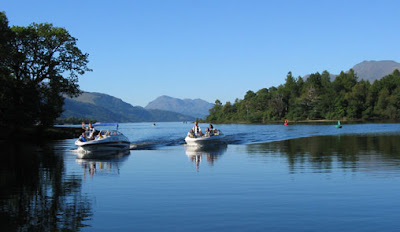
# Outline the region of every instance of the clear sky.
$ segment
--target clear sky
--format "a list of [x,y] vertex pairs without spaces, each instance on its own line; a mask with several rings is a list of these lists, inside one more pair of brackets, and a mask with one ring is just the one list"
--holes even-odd
[[0,10],[5,11],[10,25],[26,26],[32,23],[51,23],[55,26],[66,28],[78,41],[78,47],[84,52],[89,54],[89,67],[95,70],[79,78],[79,85],[83,91],[106,93],[119,98],[133,105],[146,106],[149,102],[162,95],[180,98],[200,98],[213,103],[218,99],[223,103],[243,98],[248,90],[256,91],[260,89],[283,84],[289,70],[295,77],[326,70],[334,74],[344,71],[365,60],[391,60],[400,61],[400,1],[374,0],[291,1],[245,0],[126,0],[104,1],[76,0],[60,1],[5,0],[0,5]]

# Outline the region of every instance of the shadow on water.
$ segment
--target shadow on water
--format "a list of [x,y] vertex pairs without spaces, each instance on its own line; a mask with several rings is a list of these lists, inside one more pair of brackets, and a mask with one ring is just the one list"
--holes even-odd
[[85,222],[92,218],[92,203],[81,191],[82,181],[82,177],[75,175],[67,175],[65,169],[63,157],[59,156],[54,153],[53,145],[44,145],[40,146],[24,144],[0,143],[2,150],[0,158],[1,159],[0,186],[1,190],[0,201],[0,231],[79,231],[82,227],[86,227]]
[[205,157],[207,162],[212,166],[217,159],[223,154],[226,152],[227,148],[227,144],[223,143],[219,144],[215,144],[211,146],[205,147],[203,147],[185,146],[186,151],[185,151],[190,160],[196,164],[196,168],[198,172],[200,164],[202,162],[204,157]]
[[354,171],[362,169],[369,170],[386,170],[400,167],[400,135],[342,135],[340,136],[324,136],[310,137],[260,144],[253,144],[247,145],[248,152],[252,155],[260,155],[268,157],[275,155],[286,156],[291,172],[296,172],[302,170],[306,167],[310,168],[315,171],[330,171],[336,168],[345,169],[349,169]]

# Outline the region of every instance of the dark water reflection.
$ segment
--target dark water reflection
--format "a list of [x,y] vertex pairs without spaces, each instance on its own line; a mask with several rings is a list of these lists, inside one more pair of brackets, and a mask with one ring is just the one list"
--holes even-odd
[[253,144],[247,146],[248,152],[253,155],[257,154],[266,156],[270,156],[275,154],[286,157],[290,171],[294,173],[306,170],[310,170],[314,172],[329,172],[335,169],[349,169],[353,171],[366,170],[377,170],[381,169],[387,171],[393,168],[397,170],[400,166],[400,135],[382,135],[378,136],[372,135],[342,135],[340,136],[329,136],[309,137],[283,141],[261,144]]
[[0,200],[0,231],[77,231],[86,226],[85,221],[90,219],[92,215],[91,200],[81,193],[82,177],[71,174],[66,174],[63,157],[55,154],[54,145],[32,146],[25,144],[8,144],[0,144],[2,148],[0,182],[1,193]]

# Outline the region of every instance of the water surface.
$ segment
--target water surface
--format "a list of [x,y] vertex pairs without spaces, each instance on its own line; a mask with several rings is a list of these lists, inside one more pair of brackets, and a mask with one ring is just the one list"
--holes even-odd
[[[150,123],[120,124],[121,131],[129,137],[133,144],[138,145],[136,150],[131,150],[130,154],[106,160],[77,160],[73,140],[65,140],[39,146],[31,146],[16,144],[2,144],[6,155],[1,156],[3,165],[0,172],[1,194],[0,203],[1,231],[63,230],[78,231],[280,231],[395,231],[399,228],[400,202],[398,195],[400,188],[400,128],[399,124],[363,124],[345,125],[340,131],[332,125],[214,125],[227,135],[229,144],[209,149],[195,149],[184,145],[184,137],[192,125],[179,123],[158,123],[155,127]],[[207,124],[200,124],[204,129]]]

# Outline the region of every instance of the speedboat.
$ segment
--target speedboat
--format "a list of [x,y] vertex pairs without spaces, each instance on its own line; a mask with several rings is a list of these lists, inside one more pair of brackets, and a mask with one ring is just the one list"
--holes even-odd
[[217,132],[211,135],[208,134],[200,136],[194,136],[190,134],[190,133],[186,136],[185,141],[188,146],[196,146],[200,147],[216,145],[225,143],[224,137],[225,138],[224,134],[220,131],[217,131]]
[[125,150],[129,150],[130,146],[130,142],[128,138],[119,131],[118,130],[118,123],[97,123],[92,125],[95,129],[101,127],[111,126],[115,126],[115,129],[111,130],[106,129],[96,130],[93,132],[96,137],[93,139],[88,139],[92,136],[89,131],[85,132],[85,137],[88,138],[83,141],[80,138],[75,141],[75,143],[78,147],[78,152],[85,154],[95,152],[118,151]]

